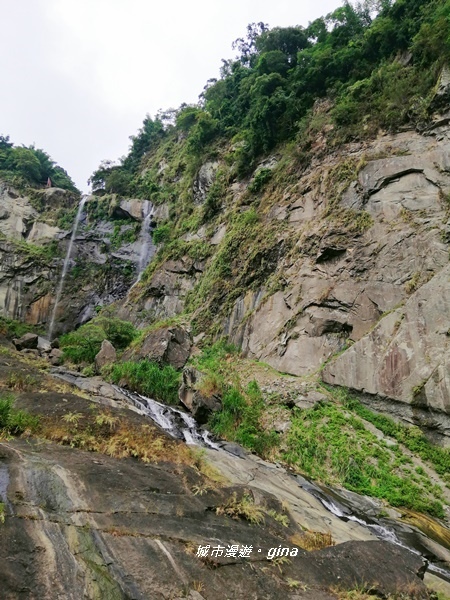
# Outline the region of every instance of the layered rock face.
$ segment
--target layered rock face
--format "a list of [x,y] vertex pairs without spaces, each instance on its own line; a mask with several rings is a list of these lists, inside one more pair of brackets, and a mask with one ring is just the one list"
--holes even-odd
[[[248,277],[242,286],[239,269],[235,284],[242,293],[230,304],[230,298],[225,295],[216,302],[206,297],[205,305],[194,311],[194,321],[200,312],[209,313],[215,333],[227,334],[249,357],[264,361],[281,371],[300,376],[313,373],[340,352],[344,354],[324,370],[325,381],[412,405],[449,412],[448,363],[448,331],[450,329],[450,307],[445,299],[448,281],[449,242],[450,242],[450,129],[446,118],[436,120],[423,135],[410,130],[395,135],[381,135],[375,141],[347,145],[336,154],[325,154],[318,139],[315,157],[307,170],[301,169],[285,178],[286,183],[277,183],[258,193],[260,227],[276,234],[269,251],[252,248],[254,259],[241,258],[237,248],[227,258],[233,264],[241,264]],[[230,183],[227,193],[230,199],[214,222],[214,227],[203,226],[195,233],[189,233],[182,238],[188,251],[195,244],[209,245],[210,257],[200,260],[188,254],[160,262],[138,296],[132,293],[122,306],[120,315],[141,324],[150,314],[152,319],[171,317],[184,311],[212,275],[212,265],[229,245],[232,233],[231,209],[239,205],[241,213],[250,210],[252,199],[250,192],[262,168],[283,182],[282,156],[263,162],[249,181]],[[203,203],[214,180],[214,173],[224,166],[209,163],[200,170],[191,190],[196,204]]]
[[[72,193],[56,188],[44,190],[30,190],[26,195],[0,182],[0,315],[32,324],[47,326],[52,314],[63,261],[68,249],[74,219],[79,199]],[[141,200],[120,201],[113,197],[100,200],[93,197],[87,201],[94,207],[86,206],[72,250],[68,273],[61,300],[57,308],[55,334],[72,329],[95,315],[95,308],[124,297],[138,275],[138,266],[143,257],[144,261],[150,260],[153,247],[143,249],[141,234],[145,202]]]
[[[278,267],[284,276],[283,289],[269,297],[263,295],[265,290],[248,294],[238,301],[224,327],[232,339],[242,343],[249,354],[265,361],[280,370],[302,376],[316,369],[326,360],[345,347],[346,340],[356,342],[369,331],[383,314],[405,302],[413,291],[442,270],[448,262],[446,196],[450,189],[450,178],[447,174],[449,156],[447,144],[411,134],[382,138],[372,147],[355,153],[363,162],[356,179],[341,196],[340,207],[356,212],[346,214],[350,220],[365,219],[369,225],[364,232],[350,231],[345,223],[340,222],[337,207],[335,216],[328,209],[330,201],[327,189],[321,186],[327,175],[322,175],[318,186],[311,187],[311,175],[301,179],[296,189],[310,190],[290,200],[280,213],[291,236],[297,236],[296,248],[301,255],[296,261],[285,259]],[[390,153],[395,155],[370,161],[370,156]],[[243,324],[243,318],[253,308],[253,315]],[[408,156],[394,156],[403,152]]]

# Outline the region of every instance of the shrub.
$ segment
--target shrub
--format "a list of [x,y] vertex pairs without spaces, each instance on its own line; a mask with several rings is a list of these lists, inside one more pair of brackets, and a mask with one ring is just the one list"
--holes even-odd
[[96,355],[100,350],[102,342],[107,338],[117,350],[122,350],[127,347],[136,336],[138,332],[132,323],[115,318],[105,317],[100,316],[95,318],[90,322],[82,326],[77,330],[61,336],[60,341],[60,346],[64,353],[65,357],[78,364],[83,363],[93,363]]
[[261,419],[264,408],[264,401],[257,383],[252,380],[244,392],[233,386],[227,387],[222,397],[222,410],[214,414],[211,421],[211,426],[214,433],[227,439],[237,442],[263,456],[267,456],[278,443],[278,433],[265,431],[261,423]]
[[170,222],[165,224],[161,225],[154,230],[152,234],[152,239],[155,244],[159,244],[164,243],[170,240],[172,229],[173,231],[173,226]]
[[82,363],[93,363],[96,355],[100,350],[102,342],[106,339],[106,333],[102,328],[91,323],[81,327],[77,330],[61,336],[60,341],[60,346],[64,353],[64,358],[68,359],[77,364]]
[[263,168],[258,170],[252,182],[249,184],[248,189],[253,193],[257,193],[261,191],[269,180],[272,178],[272,170],[268,168]]
[[11,435],[19,435],[28,430],[35,430],[40,422],[38,418],[23,411],[14,409],[13,406],[13,399],[9,396],[0,397],[0,433]]

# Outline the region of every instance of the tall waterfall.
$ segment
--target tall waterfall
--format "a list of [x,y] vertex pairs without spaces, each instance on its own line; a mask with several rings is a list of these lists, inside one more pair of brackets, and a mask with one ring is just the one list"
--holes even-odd
[[145,199],[143,206],[143,219],[140,238],[141,242],[141,248],[138,269],[138,277],[137,282],[141,279],[143,272],[154,252],[154,247],[151,234],[151,225],[153,214],[153,207],[152,203]]
[[73,227],[69,244],[67,250],[59,283],[57,290],[54,307],[53,308],[48,334],[48,337],[51,341],[53,333],[57,310],[61,297],[64,285],[64,281],[68,272],[73,245],[75,240],[79,223],[83,212],[84,206],[87,200],[87,196],[83,196],[79,204]]

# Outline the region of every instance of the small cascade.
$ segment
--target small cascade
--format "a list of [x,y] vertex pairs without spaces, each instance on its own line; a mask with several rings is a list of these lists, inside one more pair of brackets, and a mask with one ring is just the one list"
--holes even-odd
[[151,234],[151,226],[153,214],[153,207],[152,203],[145,199],[143,206],[143,219],[140,238],[141,244],[141,249],[138,267],[138,277],[137,281],[140,281],[144,270],[154,253],[154,247]]
[[203,446],[218,450],[219,446],[210,439],[210,433],[206,430],[200,428],[193,417],[179,409],[162,404],[154,400],[133,392],[114,386],[119,392],[125,395],[136,408],[149,417],[159,426],[173,437],[179,439],[184,440],[187,444],[192,445]]
[[446,581],[450,583],[450,570],[440,565],[441,560],[439,556],[434,554],[425,542],[426,536],[420,530],[393,519],[385,518],[375,518],[367,515],[351,506],[347,498],[338,495],[336,490],[327,489],[323,486],[318,486],[301,478],[297,477],[297,481],[302,488],[320,501],[323,506],[332,514],[342,520],[355,522],[371,531],[377,538],[402,547],[417,555],[423,556],[428,562],[427,569]]
[[48,332],[48,339],[52,340],[57,310],[61,298],[65,280],[70,264],[70,259],[80,220],[83,212],[84,206],[87,200],[87,196],[83,196],[79,204],[73,227],[69,244],[67,250],[59,283],[57,290],[56,296]]

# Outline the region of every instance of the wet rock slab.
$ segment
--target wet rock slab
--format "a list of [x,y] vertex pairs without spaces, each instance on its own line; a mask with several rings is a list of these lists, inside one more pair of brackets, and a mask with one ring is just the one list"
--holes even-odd
[[[268,547],[293,546],[286,537],[294,532],[292,528],[285,529],[269,518],[260,526],[216,514],[215,508],[234,492],[243,494],[240,488],[220,488],[195,494],[193,488],[199,477],[194,468],[169,463],[150,465],[127,459],[121,460],[46,443],[17,440],[3,445],[0,452],[0,466],[8,468],[9,482],[5,500],[9,503],[0,538],[0,586],[2,599],[77,600],[89,598],[131,598],[136,599],[189,597],[190,592],[200,594],[194,597],[214,600],[250,598],[266,599],[297,598],[330,600],[336,596],[325,589],[331,586],[377,585],[382,593],[411,586],[418,590],[420,599],[428,597],[419,576],[423,570],[423,561],[404,550],[382,542],[352,542],[313,553],[302,550],[287,563],[278,564],[267,559]],[[234,544],[254,546],[251,558],[202,560],[195,555],[199,544],[212,546]],[[288,577],[303,585],[296,592],[288,586]]]

